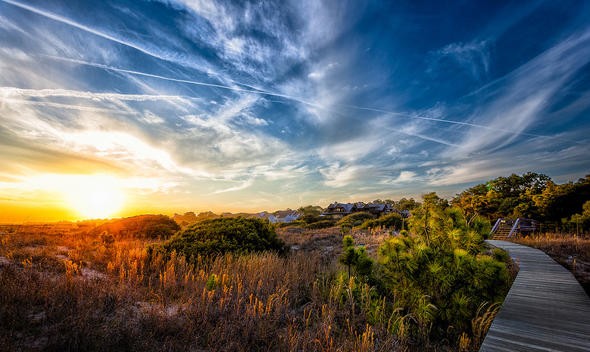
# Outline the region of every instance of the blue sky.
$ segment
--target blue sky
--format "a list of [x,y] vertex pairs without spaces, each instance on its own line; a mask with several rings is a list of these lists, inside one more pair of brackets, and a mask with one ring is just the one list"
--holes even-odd
[[0,198],[16,203],[33,201],[45,188],[39,177],[95,174],[112,175],[130,195],[150,209],[196,209],[259,210],[343,201],[416,196],[432,190],[449,197],[469,186],[500,176],[531,171],[545,173],[559,182],[574,180],[590,172],[590,3],[585,1],[397,1],[393,2],[301,1],[271,1],[265,2],[185,0],[141,1],[26,1],[0,0],[0,152],[3,166],[0,175]]

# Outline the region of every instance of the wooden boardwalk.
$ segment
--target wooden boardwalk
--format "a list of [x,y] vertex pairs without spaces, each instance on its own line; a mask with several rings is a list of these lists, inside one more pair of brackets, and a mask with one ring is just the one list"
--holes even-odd
[[520,270],[499,312],[494,320],[479,351],[590,351],[590,299],[571,273],[540,250],[509,242],[489,240],[488,243],[507,250],[512,258],[519,264]]

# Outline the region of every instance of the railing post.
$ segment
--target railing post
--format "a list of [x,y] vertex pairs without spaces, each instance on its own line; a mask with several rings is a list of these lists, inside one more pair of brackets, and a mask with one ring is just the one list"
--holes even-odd
[[513,225],[513,227],[512,227],[510,232],[507,237],[509,238],[510,237],[514,234],[515,231],[518,227],[520,220],[520,218],[517,218]]
[[494,233],[495,233],[499,226],[501,222],[502,218],[498,218],[491,230],[490,233],[490,237],[492,237]]

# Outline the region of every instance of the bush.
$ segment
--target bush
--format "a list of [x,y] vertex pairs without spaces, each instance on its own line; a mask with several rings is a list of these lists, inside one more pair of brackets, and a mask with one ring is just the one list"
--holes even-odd
[[183,231],[177,234],[161,246],[168,253],[174,251],[188,258],[202,255],[206,256],[230,252],[237,253],[243,253],[267,251],[276,251],[281,252],[285,250],[284,244],[277,236],[273,227],[266,221],[260,219],[240,217],[236,218],[222,218],[207,220],[193,224]]
[[380,217],[376,219],[371,219],[367,220],[362,223],[361,228],[365,229],[369,229],[379,227],[398,229],[402,229],[404,223],[403,219],[401,215],[397,213],[391,213]]
[[403,235],[390,238],[379,248],[379,262],[377,266],[376,282],[382,292],[393,299],[394,307],[402,315],[413,318],[397,329],[405,329],[410,338],[425,341],[433,339],[448,339],[455,342],[462,334],[473,335],[471,323],[482,305],[501,301],[508,290],[510,278],[505,263],[506,255],[495,251],[492,256],[484,254],[485,250],[482,238],[487,228],[481,221],[469,226],[462,211],[456,208],[447,208],[426,200],[424,206],[415,209],[414,215],[410,220],[411,235]]
[[104,233],[111,234],[117,238],[135,238],[158,239],[169,239],[174,233],[180,229],[179,225],[173,220],[167,216],[163,215],[141,215],[127,218],[113,220],[98,226],[89,233],[97,235]]
[[350,227],[350,228],[362,225],[366,220],[373,219],[375,218],[375,216],[369,213],[365,212],[356,212],[358,213],[353,213],[343,217],[343,218],[339,220],[337,224],[342,227]]
[[331,227],[335,225],[337,223],[333,220],[319,220],[321,221],[314,222],[307,225],[307,228],[310,229],[322,229]]

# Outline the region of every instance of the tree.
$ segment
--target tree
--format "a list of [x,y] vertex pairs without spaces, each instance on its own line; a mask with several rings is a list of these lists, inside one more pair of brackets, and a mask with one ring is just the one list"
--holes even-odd
[[401,198],[400,200],[394,203],[395,208],[399,210],[406,210],[410,211],[420,206],[420,203],[416,202],[413,198],[408,199],[404,198]]
[[339,259],[340,263],[341,263],[347,266],[349,280],[351,276],[351,271],[353,267],[358,275],[366,277],[370,276],[371,271],[373,263],[371,259],[368,256],[364,247],[355,247],[353,236],[347,235],[343,237],[343,251]]
[[411,334],[416,338],[427,339],[431,336],[458,336],[472,328],[469,323],[475,316],[479,307],[485,302],[496,302],[502,299],[508,288],[508,272],[504,263],[486,253],[483,243],[483,236],[489,229],[489,223],[478,217],[468,220],[460,208],[447,206],[435,193],[424,195],[424,201],[422,206],[413,210],[413,215],[410,219],[410,235],[402,235],[389,238],[379,248],[379,260],[374,272],[381,291],[393,298],[394,308],[398,310],[400,317],[411,316]]
[[322,220],[320,216],[323,211],[322,207],[317,206],[309,205],[304,207],[300,207],[297,211],[301,215],[299,219],[304,221],[304,222],[308,224],[316,222]]
[[484,184],[480,184],[472,187],[458,194],[451,202],[454,205],[462,208],[468,217],[477,215],[485,217],[491,220],[503,217],[517,217],[540,218],[539,204],[534,200],[541,194],[552,184],[551,180],[547,175],[529,172],[521,176],[514,174],[507,177],[499,177]]

